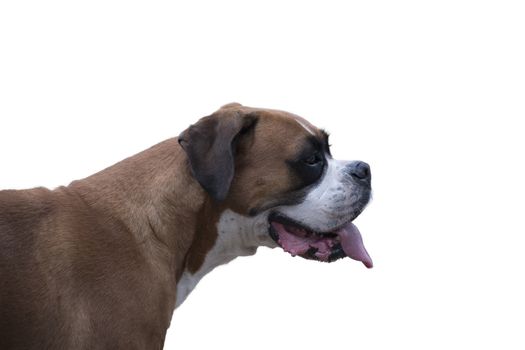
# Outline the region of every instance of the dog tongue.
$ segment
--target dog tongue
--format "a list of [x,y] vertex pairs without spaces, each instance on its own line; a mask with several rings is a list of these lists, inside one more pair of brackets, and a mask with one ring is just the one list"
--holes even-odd
[[360,261],[368,268],[372,268],[373,266],[372,260],[364,246],[362,238],[360,233],[357,227],[353,223],[349,223],[335,233],[339,235],[341,242],[342,247],[345,253],[351,258],[355,260]]

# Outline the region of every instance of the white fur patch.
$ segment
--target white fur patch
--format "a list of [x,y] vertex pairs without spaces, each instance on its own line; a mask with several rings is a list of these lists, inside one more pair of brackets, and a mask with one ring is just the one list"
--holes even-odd
[[312,129],[310,128],[303,122],[299,119],[295,119],[299,125],[300,125],[312,135],[315,135]]
[[284,206],[276,209],[281,213],[303,224],[316,231],[327,232],[346,223],[353,214],[359,197],[359,191],[357,191],[355,185],[344,171],[345,166],[352,162],[348,161],[339,161],[328,158],[328,165],[326,171],[320,183],[310,191],[304,201],[298,205]]
[[273,248],[277,246],[275,242],[271,239],[268,233],[268,212],[262,213],[254,217],[247,217],[236,213],[230,210],[223,212],[217,225],[218,236],[214,246],[208,253],[201,268],[193,274],[186,270],[177,284],[176,307],[178,307],[195,287],[204,275],[210,272],[216,267],[227,263],[239,256],[247,256],[255,254],[258,246],[265,246]]

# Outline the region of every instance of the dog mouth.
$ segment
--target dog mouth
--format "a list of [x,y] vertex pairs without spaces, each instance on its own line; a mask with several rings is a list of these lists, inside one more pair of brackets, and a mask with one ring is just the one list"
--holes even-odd
[[304,258],[309,259],[326,262],[332,262],[347,256],[355,260],[360,261],[368,268],[373,268],[373,263],[365,247],[360,233],[356,226],[350,221],[339,227],[328,232],[318,232],[280,213],[275,212],[269,215],[269,235],[282,249],[294,256],[300,256]]

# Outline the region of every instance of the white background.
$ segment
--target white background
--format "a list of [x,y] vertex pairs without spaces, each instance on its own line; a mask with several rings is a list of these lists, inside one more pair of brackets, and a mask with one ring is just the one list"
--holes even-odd
[[166,349],[297,349],[525,349],[525,333],[524,172],[525,60],[525,12],[519,1],[260,1],[180,1],[5,1],[0,3],[0,188],[54,187],[88,175],[182,131],[188,125],[228,102],[290,110],[331,131],[335,158],[367,160],[373,169],[374,201],[357,221],[376,267],[370,271],[349,258],[331,265],[291,258],[280,250],[261,249],[256,256],[239,259],[207,276],[174,315],[166,343]]

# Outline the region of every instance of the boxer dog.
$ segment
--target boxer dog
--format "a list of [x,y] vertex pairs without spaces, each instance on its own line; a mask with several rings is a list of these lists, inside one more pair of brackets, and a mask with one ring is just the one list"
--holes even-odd
[[237,257],[254,254],[259,246],[278,247],[293,255],[328,263],[347,256],[372,268],[372,261],[365,248],[359,231],[352,223],[369,202],[371,188],[370,167],[364,162],[334,160],[330,153],[327,134],[299,116],[281,111],[246,107],[235,103],[225,106],[186,129],[179,137],[165,141],[87,178],[56,189],[6,190],[0,192],[0,349],[162,349],[173,311],[180,305],[202,277],[216,267]]

